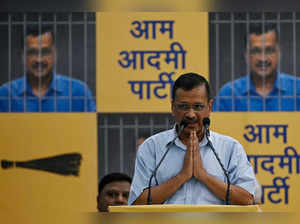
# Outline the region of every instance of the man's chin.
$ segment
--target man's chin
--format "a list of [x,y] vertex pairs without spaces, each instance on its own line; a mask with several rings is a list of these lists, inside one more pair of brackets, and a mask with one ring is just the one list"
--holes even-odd
[[48,73],[46,72],[36,72],[32,73],[32,76],[35,78],[41,78],[46,77]]
[[261,79],[269,77],[270,73],[269,75],[269,72],[262,72],[260,71],[256,73],[256,77]]
[[260,77],[269,77],[273,75],[271,74],[275,73],[271,70],[269,69],[260,69],[256,71],[256,74]]

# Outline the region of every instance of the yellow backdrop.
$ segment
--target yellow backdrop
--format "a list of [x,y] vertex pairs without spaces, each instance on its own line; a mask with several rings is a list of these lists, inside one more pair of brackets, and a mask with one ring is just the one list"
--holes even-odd
[[81,164],[79,168],[79,176],[66,176],[34,169],[28,169],[15,167],[8,169],[4,169],[0,167],[0,211],[6,214],[9,214],[6,221],[1,218],[1,223],[33,223],[32,220],[43,220],[43,223],[48,223],[46,217],[51,218],[51,213],[54,214],[52,218],[59,214],[63,215],[74,212],[96,211],[97,183],[97,129],[96,114],[80,114],[70,113],[62,114],[47,113],[43,114],[1,114],[0,119],[1,146],[0,155],[0,160],[23,161],[38,159],[56,155],[74,152],[80,153],[82,156]]
[[299,140],[297,134],[299,129],[297,123],[300,118],[300,114],[296,112],[294,113],[280,113],[276,112],[270,113],[266,112],[260,113],[225,113],[217,112],[212,114],[211,121],[212,129],[220,133],[234,137],[243,145],[250,161],[256,171],[257,178],[263,187],[264,197],[264,211],[297,211],[297,206],[300,201],[300,194],[299,189],[300,181],[298,177],[300,172],[299,167],[300,163]]
[[208,76],[208,13],[104,13],[97,13],[97,104],[99,112],[169,112],[170,91],[172,82],[183,72],[196,72]]

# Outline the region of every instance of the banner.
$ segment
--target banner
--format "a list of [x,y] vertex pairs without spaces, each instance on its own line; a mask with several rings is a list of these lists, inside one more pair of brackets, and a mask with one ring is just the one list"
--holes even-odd
[[170,109],[171,90],[174,82],[180,74],[188,72],[196,72],[208,77],[208,13],[108,13],[104,12],[102,13],[97,13],[97,82],[97,98],[98,112],[168,112]]
[[[31,223],[30,220],[43,220],[46,212],[51,213],[64,213],[97,211],[96,199],[97,195],[97,128],[96,114],[82,114],[68,113],[56,114],[52,113],[38,114],[2,114],[0,117],[1,148],[0,153],[0,195],[1,199],[0,204],[0,210],[5,213],[11,214],[13,212],[17,216],[9,216],[9,220],[1,220],[2,223]],[[34,213],[34,217],[25,215]]]
[[296,211],[300,200],[300,192],[299,188],[300,182],[299,176],[300,170],[300,152],[298,136],[299,129],[297,124],[300,118],[300,113],[270,113],[228,113],[214,112],[211,117],[211,121],[212,130],[216,131],[222,134],[228,135],[238,140],[243,146],[253,167],[256,176],[262,187],[262,193],[263,211]]

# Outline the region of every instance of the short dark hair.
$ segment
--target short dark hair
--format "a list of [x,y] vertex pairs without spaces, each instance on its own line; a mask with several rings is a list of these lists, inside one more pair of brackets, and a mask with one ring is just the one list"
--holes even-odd
[[113,182],[124,181],[129,182],[131,185],[132,180],[133,179],[126,174],[122,173],[111,173],[109,174],[108,174],[102,178],[98,185],[98,192],[99,196],[101,194],[103,190],[106,185]]
[[23,50],[24,48],[24,41],[26,37],[31,36],[38,37],[36,36],[42,35],[46,33],[50,33],[52,37],[53,43],[53,45],[55,41],[54,40],[55,38],[53,30],[53,26],[52,25],[48,25],[42,24],[43,25],[35,24],[30,24],[26,25],[26,33],[22,32],[23,36],[22,35],[21,44]]
[[278,41],[278,37],[277,24],[275,23],[250,23],[249,26],[249,31],[245,36],[245,46],[247,49],[248,45],[248,39],[251,34],[260,35],[273,31],[275,32],[276,37],[276,41]]
[[207,96],[207,98],[208,102],[211,98],[211,94],[210,87],[208,82],[203,76],[196,73],[185,73],[187,74],[182,74],[175,82],[173,86],[172,93],[172,99],[174,102],[177,89],[181,88],[182,89],[186,91],[192,90],[194,88],[198,86],[205,85]]

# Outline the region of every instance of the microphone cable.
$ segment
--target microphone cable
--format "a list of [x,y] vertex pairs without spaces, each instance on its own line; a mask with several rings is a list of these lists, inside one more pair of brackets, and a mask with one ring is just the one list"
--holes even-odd
[[203,125],[205,129],[205,135],[208,142],[207,144],[212,150],[218,162],[222,169],[227,180],[227,186],[226,195],[225,202],[226,200],[226,205],[229,205],[230,203],[230,181],[228,173],[221,161],[217,153],[216,152],[215,148],[213,147],[212,143],[209,138],[210,134],[209,131],[210,119],[207,117],[206,116],[203,120]]

